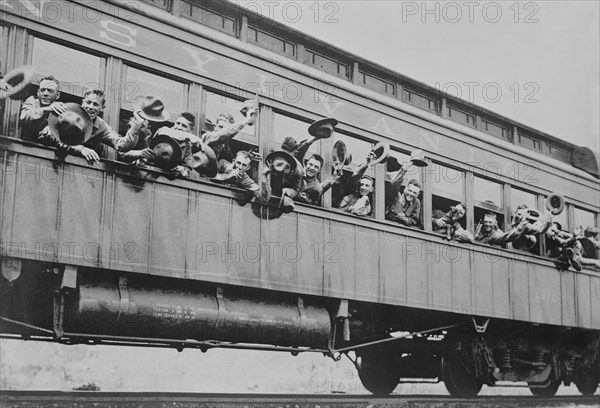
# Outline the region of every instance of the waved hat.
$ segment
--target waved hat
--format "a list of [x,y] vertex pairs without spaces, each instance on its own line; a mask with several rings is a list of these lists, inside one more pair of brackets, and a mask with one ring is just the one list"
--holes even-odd
[[282,212],[283,213],[289,213],[293,211],[295,207],[294,202],[294,200],[290,197],[284,194],[282,194],[278,207],[278,210]]
[[332,135],[334,127],[338,125],[339,122],[333,118],[326,118],[324,119],[318,120],[311,124],[308,129],[308,133],[316,138],[321,139],[329,138]]
[[193,163],[193,167],[196,171],[202,175],[209,177],[213,177],[217,176],[218,170],[218,162],[215,154],[213,149],[207,145],[203,143],[202,146],[202,151],[197,152],[192,155]]
[[8,72],[2,80],[2,81],[8,85],[8,89],[4,90],[0,89],[0,99],[3,99],[7,97],[17,93],[26,87],[31,81],[34,75],[34,71],[32,66],[20,66]]
[[163,122],[169,120],[169,113],[165,109],[164,105],[161,100],[156,97],[152,96],[146,96],[141,100],[139,105],[136,111],[141,117],[149,121],[156,122]]
[[341,140],[335,141],[332,151],[332,158],[337,158],[338,162],[337,167],[342,167],[348,165],[352,162],[352,154],[348,152],[345,143]]
[[389,155],[390,147],[388,143],[382,142],[380,142],[375,145],[371,151],[373,153],[376,155],[376,158],[372,160],[368,165],[373,166],[379,163],[384,162],[388,159]]
[[[245,116],[246,116],[247,113],[249,109],[254,107],[258,108],[258,99],[249,99],[251,100],[246,100],[243,104],[241,110],[240,108],[240,113]],[[250,126],[254,125],[256,121],[256,115],[253,115],[252,120],[247,124]]]
[[273,151],[267,155],[265,159],[265,163],[273,160],[278,157],[282,158],[290,164],[291,170],[291,171],[295,171],[297,167],[297,162],[295,158],[289,153],[285,151]]
[[170,170],[182,163],[183,153],[181,147],[175,138],[172,137],[172,129],[165,127],[159,128],[150,141],[149,148],[154,152],[154,163],[159,167],[166,170]]
[[424,153],[421,149],[416,149],[411,152],[411,155],[409,159],[413,165],[417,166],[418,167],[424,167],[428,166],[428,164],[425,159]]
[[93,128],[91,119],[88,113],[79,105],[75,103],[69,102],[65,104],[66,111],[60,115],[57,115],[52,111],[48,118],[48,125],[50,132],[62,142],[68,145],[74,146],[83,144],[91,135]]
[[389,172],[394,172],[399,170],[402,168],[402,164],[398,162],[397,158],[393,156],[389,156],[387,160],[386,161],[386,171]]

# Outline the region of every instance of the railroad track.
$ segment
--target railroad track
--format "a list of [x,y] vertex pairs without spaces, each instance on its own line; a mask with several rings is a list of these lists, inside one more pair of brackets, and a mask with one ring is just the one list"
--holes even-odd
[[300,394],[296,395],[274,394],[205,394],[183,393],[133,393],[100,392],[20,391],[0,391],[0,408],[22,407],[33,408],[85,408],[89,407],[100,408],[188,408],[341,408],[462,408],[471,407],[475,408],[518,407],[600,407],[600,396],[596,395],[588,397],[580,396],[561,396],[549,398],[542,398],[530,396],[507,396],[482,397],[471,399],[460,399],[444,396],[410,395],[379,397],[368,395],[314,395]]

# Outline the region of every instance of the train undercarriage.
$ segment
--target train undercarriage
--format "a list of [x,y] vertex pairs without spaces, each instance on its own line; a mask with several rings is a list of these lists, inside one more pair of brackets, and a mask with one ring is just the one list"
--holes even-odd
[[336,359],[345,354],[354,362],[364,387],[374,394],[385,395],[391,393],[400,382],[443,381],[451,396],[474,397],[485,384],[491,386],[525,381],[533,394],[539,396],[554,396],[560,384],[574,383],[583,395],[592,395],[600,383],[600,332],[592,330],[552,326],[427,310],[271,291],[266,289],[242,288],[229,285],[63,265],[3,257],[0,290],[0,332],[3,337],[54,341],[66,344],[111,344],[206,349],[221,347],[285,351],[293,353],[320,352]]

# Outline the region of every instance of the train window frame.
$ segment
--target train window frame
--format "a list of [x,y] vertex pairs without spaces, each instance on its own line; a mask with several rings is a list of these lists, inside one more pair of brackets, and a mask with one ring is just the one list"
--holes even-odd
[[[371,214],[367,216],[358,216],[346,212],[339,207],[344,197],[348,196],[354,192],[358,186],[350,186],[346,184],[342,185],[342,182],[335,184],[328,192],[331,198],[331,205],[329,208],[337,212],[343,213],[349,216],[358,218],[376,220],[379,215],[376,209],[379,198],[385,201],[384,192],[380,192],[376,187],[377,183],[377,172],[374,166],[369,166],[363,175],[371,177],[373,182],[373,191],[370,195]],[[369,153],[378,142],[363,136],[337,127],[331,138],[330,144],[331,148],[340,137],[368,144],[370,146]],[[343,167],[343,183],[347,183],[350,179],[354,171],[365,161],[366,155],[362,158],[351,150],[348,143],[344,143],[347,145],[347,152],[352,154],[352,163]],[[328,163],[324,168],[329,167],[332,163]]]
[[[119,111],[125,110],[129,111],[128,107],[135,108],[139,105],[139,100],[145,96],[159,96],[164,104],[166,111],[170,114],[169,119],[163,123],[168,123],[172,126],[181,112],[188,110],[189,105],[188,101],[192,82],[186,79],[171,75],[165,72],[156,70],[137,64],[123,61],[121,74],[122,82],[126,88],[119,88],[118,95]],[[182,101],[180,106],[175,109],[169,105],[169,101],[162,95],[146,95],[140,92],[140,87],[136,91],[136,101],[131,101],[127,99],[126,89],[129,85],[129,69],[132,68],[145,74],[150,75],[169,81],[181,84],[182,90],[180,100]]]
[[[543,217],[545,213],[545,209],[541,208],[540,205],[539,195],[537,193],[510,185],[510,187],[507,196],[508,202],[506,206],[506,212],[509,214],[511,223],[510,228],[515,228],[512,224],[517,208],[521,205],[526,205],[527,208],[537,210]],[[542,244],[544,233],[538,235],[535,245],[530,249],[524,249],[521,251],[525,251],[532,255],[542,255],[546,248]],[[529,199],[523,200],[515,196],[515,191],[522,195],[527,195],[531,196]],[[514,249],[511,243],[507,244],[508,249]],[[506,230],[510,229],[507,225]],[[532,202],[527,202],[531,200],[532,198]]]
[[[421,190],[418,196],[421,205],[421,209],[419,217],[419,225],[413,226],[406,226],[385,218],[388,209],[395,201],[396,197],[391,197],[391,182],[400,170],[391,172],[387,171],[387,163],[384,163],[382,172],[384,176],[383,184],[384,188],[383,194],[381,198],[384,204],[384,217],[383,221],[400,228],[410,228],[426,230],[424,223],[425,219],[425,208],[424,203],[427,196],[427,192],[424,181],[424,175],[420,167],[410,165],[404,177],[398,194],[403,194],[405,188],[412,179],[416,179],[421,185]],[[390,153],[389,157],[394,157],[399,164],[409,163],[410,151],[396,146],[390,146]]]
[[[213,131],[218,118],[221,113],[231,114],[234,118],[234,123],[243,120],[240,110],[244,101],[256,97],[242,90],[235,94],[222,91],[208,85],[202,83],[201,90],[201,104],[196,127],[201,136],[207,132]],[[263,137],[260,132],[261,120],[264,115],[264,105],[259,99],[259,109],[256,122],[251,126],[246,126],[231,139],[229,145],[234,156],[239,151],[243,150],[256,152],[257,154],[261,152],[261,145]],[[209,118],[207,108],[209,100],[209,95],[214,95],[220,98],[224,98],[228,101],[234,101],[236,106],[228,108],[224,111],[220,109],[216,109],[215,118]],[[259,155],[254,158],[251,162],[251,166],[247,173],[255,182],[259,182],[259,176],[260,162]],[[253,133],[246,132],[248,128],[253,129]],[[233,115],[234,110],[237,116]],[[230,109],[232,113],[228,113]]]
[[[583,231],[588,227],[596,227],[596,218],[597,216],[595,212],[583,208],[573,204],[573,228],[582,227]],[[582,219],[576,215],[579,213],[588,213],[591,218],[592,222],[588,224],[586,223],[581,223]]]
[[[198,122],[198,128],[202,130],[202,134],[206,131],[211,131],[218,117],[222,113],[230,113],[222,111],[215,114],[213,118],[208,117],[208,112],[207,108],[209,99],[209,95],[213,95],[233,101],[240,105],[230,109],[238,115],[236,116],[231,113],[235,122],[242,120],[243,116],[239,111],[244,101],[255,97],[249,94],[245,95],[224,92],[219,90],[208,85],[202,85],[202,103],[200,108],[201,112]],[[244,132],[245,127],[233,138],[246,144],[252,145],[256,147],[260,146],[259,124],[261,115],[261,110],[262,102],[259,101],[259,110],[256,123],[251,128],[255,131],[252,133]]]
[[[26,59],[27,63],[34,68],[34,73],[30,84],[18,94],[19,98],[12,98],[20,101],[18,110],[20,111],[23,102],[32,96],[36,97],[41,79],[50,75],[54,76],[59,82],[59,88],[60,96],[58,102],[72,102],[81,105],[85,92],[91,89],[104,89],[106,71],[109,57],[100,52],[55,38],[50,37],[42,34],[35,33],[28,36],[28,45],[29,51]],[[52,47],[58,47],[61,52],[72,53],[96,59],[95,63],[90,66],[96,65],[94,72],[96,74],[95,78],[91,77],[89,82],[82,84],[76,81],[66,81],[60,68],[62,64],[58,63],[59,70],[46,70],[40,67],[36,66],[36,49],[44,49],[48,47],[47,43]],[[9,128],[9,133],[14,132],[16,138],[23,138],[21,121],[19,112],[13,117],[9,118],[8,125],[13,127]],[[104,118],[104,111],[97,116]],[[108,147],[103,146],[104,154]],[[106,158],[106,154],[102,155]]]

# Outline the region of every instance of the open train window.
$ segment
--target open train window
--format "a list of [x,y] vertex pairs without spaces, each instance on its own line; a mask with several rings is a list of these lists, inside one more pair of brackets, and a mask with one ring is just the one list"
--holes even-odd
[[[101,68],[104,63],[104,59],[90,54],[39,38],[34,38],[32,50],[32,64],[34,71],[34,76],[32,82],[20,96],[24,100],[31,96],[37,97],[40,80],[45,77],[52,76],[58,80],[60,84],[58,102],[72,102],[81,104],[84,93],[89,89],[98,88],[100,84]],[[28,130],[21,127],[21,138],[32,140],[37,140],[37,131]]]
[[[571,232],[572,232],[574,226],[571,226],[568,221],[568,204],[565,204],[565,207],[563,211],[559,214],[554,216],[553,218],[553,222],[558,223],[560,226],[562,231]],[[545,200],[548,197],[544,196]],[[574,225],[576,226],[577,224]],[[590,224],[593,225],[595,224]]]
[[490,180],[475,176],[473,182],[474,206],[474,210],[475,232],[481,224],[486,213],[490,212],[496,215],[498,227],[504,231],[509,227],[505,224],[504,215],[503,188],[501,184]]
[[[415,179],[422,185],[423,185],[420,168],[415,166],[411,165],[409,159],[411,155],[394,150],[390,150],[390,156],[385,164],[386,171],[385,174],[385,204],[386,212],[389,212],[398,195],[403,193],[409,181]],[[404,177],[398,194],[393,194],[391,182],[401,171],[397,168],[396,163],[400,165],[404,163],[407,167],[407,171]],[[422,227],[423,215],[422,210],[423,212],[423,191],[422,188],[418,197],[421,203],[421,211],[419,219],[419,227]]]
[[[425,176],[427,184],[431,186],[432,192],[432,220],[444,217],[451,209],[451,207],[465,202],[465,172],[450,166],[437,163],[433,163],[425,169]],[[467,217],[473,216],[467,211],[466,215],[458,221],[464,230],[467,228]],[[445,234],[446,228],[442,228],[432,225],[433,232]]]
[[[332,187],[332,208],[338,208],[342,205],[344,197],[358,192],[358,183],[354,183],[352,176],[353,172],[365,161],[366,157],[373,147],[373,143],[341,133],[337,129],[333,136],[333,143],[341,141],[346,145],[347,157],[350,153],[352,157],[352,161],[343,168],[343,174],[338,183]],[[370,166],[366,170],[364,174],[372,178],[373,184],[373,191],[369,196],[370,205],[372,210],[370,216],[373,216],[375,211],[375,189],[374,167]]]
[[[180,113],[185,110],[186,91],[186,87],[184,83],[163,77],[128,66],[126,69],[125,83],[121,88],[120,109],[120,133],[123,134],[127,132],[127,124],[135,109],[137,109],[141,101],[147,96],[153,96],[158,98],[163,102],[165,109],[170,115],[169,120],[162,123],[152,123],[151,125],[156,127],[165,126],[172,126]],[[121,132],[123,127],[126,132]]]
[[592,212],[576,207],[574,207],[574,227],[582,227],[584,230],[588,227],[592,227],[596,226],[595,221],[595,214]]
[[[281,149],[282,143],[286,137],[293,137],[298,142],[305,140],[312,140],[313,138],[308,132],[308,130],[310,123],[275,112],[273,117],[274,119],[274,127],[273,148],[277,150]],[[307,159],[311,153],[318,153],[320,150],[320,142],[317,140],[309,146],[308,150],[305,156]]]
[[[152,135],[161,127],[166,126],[171,127],[174,123],[181,112],[185,111],[186,89],[186,85],[181,82],[166,78],[128,66],[126,68],[125,83],[121,86],[120,91],[119,130],[119,134],[125,135],[129,128],[129,122],[140,103],[147,96],[153,96],[159,98],[164,105],[165,109],[169,114],[169,119],[164,122],[149,122],[147,135]],[[146,142],[145,138],[140,138],[138,144],[134,149],[136,150],[144,148]]]
[[[34,82],[39,85],[39,81],[43,76],[51,75],[58,79],[60,83],[60,101],[65,102],[70,102],[81,103],[84,92],[91,88],[100,88],[100,69],[104,62],[102,58],[80,51],[38,38],[35,38],[33,42],[32,64],[35,72]],[[34,91],[37,92],[37,84]]]
[[[204,122],[201,128],[202,133],[213,131],[219,126],[241,121],[245,118],[240,111],[244,100],[250,98],[245,98],[235,97],[214,91],[206,88],[203,94],[204,102]],[[235,153],[242,150],[259,153],[257,131],[258,121],[253,126],[246,126],[230,140],[229,145],[231,152],[222,157],[233,160]],[[253,180],[258,181],[259,160],[253,160],[250,169],[247,173]]]
[[[538,210],[541,215],[545,214],[545,209],[538,208],[536,195],[516,188],[511,188],[510,193],[509,214],[513,216],[517,208],[522,205],[526,205],[527,208],[534,209]],[[540,240],[538,239],[536,243],[533,247],[528,250],[529,253],[540,255]],[[513,245],[508,244],[509,248]],[[507,229],[509,228],[507,225]]]

